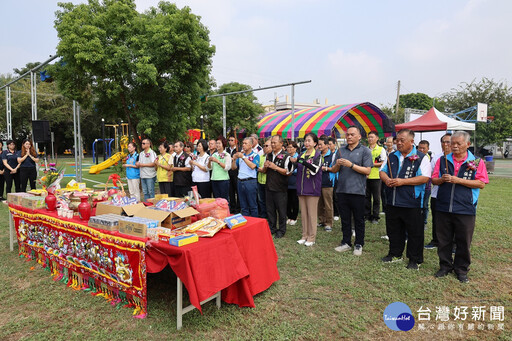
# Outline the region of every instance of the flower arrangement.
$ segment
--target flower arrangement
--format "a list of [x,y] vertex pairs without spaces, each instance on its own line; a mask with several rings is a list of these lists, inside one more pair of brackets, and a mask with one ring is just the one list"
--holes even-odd
[[50,163],[44,171],[44,176],[39,179],[38,181],[46,191],[53,194],[56,190],[60,188],[60,182],[63,177],[64,173],[64,166],[60,166],[57,168],[55,163]]
[[467,169],[475,171],[477,167],[475,161],[469,161],[467,164]]

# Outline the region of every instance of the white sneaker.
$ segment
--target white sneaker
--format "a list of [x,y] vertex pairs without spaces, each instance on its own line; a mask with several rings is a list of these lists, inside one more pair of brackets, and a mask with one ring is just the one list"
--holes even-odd
[[325,231],[328,232],[332,232],[332,227],[327,225],[327,226],[324,227]]
[[358,244],[357,245],[356,244],[353,252],[353,255],[357,256],[361,256],[362,254],[362,246]]
[[296,225],[297,221],[295,220],[290,220],[290,221],[289,225],[293,226]]
[[344,244],[341,245],[336,247],[337,248],[334,248],[335,251],[340,252],[344,252],[349,250],[352,248],[349,245],[344,243]]
[[382,239],[389,240],[389,237],[386,235],[381,236]]
[[339,216],[334,216],[334,220],[337,221],[340,219]]
[[308,241],[307,243],[306,241],[304,245],[307,247],[313,246],[315,243],[315,242]]
[[286,224],[290,224],[291,220],[292,219],[287,219]]
[[306,242],[306,240],[302,239],[300,240],[298,240],[297,243],[301,245],[305,244]]

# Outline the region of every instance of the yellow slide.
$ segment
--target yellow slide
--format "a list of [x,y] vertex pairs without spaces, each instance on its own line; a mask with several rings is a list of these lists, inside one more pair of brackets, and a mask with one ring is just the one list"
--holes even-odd
[[90,174],[98,174],[103,170],[108,168],[112,166],[118,162],[121,162],[123,158],[124,158],[128,155],[127,154],[122,152],[117,152],[108,159],[103,162],[96,165],[91,166],[90,170],[89,171]]

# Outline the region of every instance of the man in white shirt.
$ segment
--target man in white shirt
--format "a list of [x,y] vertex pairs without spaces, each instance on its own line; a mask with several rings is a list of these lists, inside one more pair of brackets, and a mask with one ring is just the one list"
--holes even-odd
[[156,153],[151,149],[151,141],[147,138],[142,140],[142,147],[143,151],[139,155],[139,161],[135,164],[140,170],[141,183],[145,201],[155,197],[155,190],[156,176],[155,161],[157,157]]

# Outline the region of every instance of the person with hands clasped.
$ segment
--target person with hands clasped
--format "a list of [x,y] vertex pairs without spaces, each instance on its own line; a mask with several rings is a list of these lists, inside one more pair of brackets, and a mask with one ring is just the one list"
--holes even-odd
[[198,194],[203,198],[211,198],[211,191],[210,176],[208,166],[209,155],[205,152],[208,150],[208,145],[206,140],[201,139],[197,142],[196,147],[197,155],[190,160],[190,164],[192,168],[192,177],[193,185],[197,186]]
[[165,140],[159,145],[158,149],[160,153],[155,161],[155,166],[157,169],[157,179],[159,186],[160,194],[168,194],[171,198],[173,195],[171,187],[171,183],[169,177],[169,172],[172,168],[173,162],[169,153],[170,149],[169,145]]
[[225,151],[227,144],[227,140],[223,136],[219,136],[216,142],[216,151],[210,157],[208,163],[208,167],[212,170],[211,179],[213,194],[215,198],[223,198],[229,201],[229,175],[228,171],[230,170],[232,165],[231,158],[230,154]]
[[296,243],[307,246],[313,246],[316,241],[318,211],[318,204],[320,196],[322,192],[322,170],[321,166],[322,160],[322,156],[320,151],[315,149],[318,143],[318,138],[316,134],[312,133],[305,134],[304,144],[307,150],[296,160],[297,172],[297,193],[299,200],[299,204],[301,212],[302,230],[302,237]]
[[20,192],[20,176],[18,171],[20,166],[17,155],[15,142],[12,140],[6,140],[7,148],[1,155],[4,166],[4,175],[6,186],[6,197],[12,190],[12,184],[14,181],[15,188],[15,192]]
[[387,162],[383,164],[380,170],[380,177],[384,185],[387,199],[386,214],[386,231],[389,238],[389,250],[387,255],[381,259],[384,263],[389,263],[401,260],[407,237],[407,247],[406,256],[410,259],[406,269],[418,270],[420,265],[423,261],[423,255],[424,233],[422,213],[425,185],[431,175],[431,168],[429,159],[414,146],[414,131],[407,129],[403,129],[397,133],[397,151],[388,155]]
[[130,142],[127,147],[129,154],[126,159],[126,161],[123,165],[124,168],[126,168],[126,173],[128,188],[130,195],[135,197],[140,202],[140,171],[136,164],[138,162],[139,156],[135,142]]
[[[475,222],[479,193],[489,181],[485,164],[481,159],[475,157],[468,149],[470,145],[470,134],[463,131],[456,131],[451,137],[451,153],[441,156],[437,161],[432,176],[432,184],[439,186],[435,206],[436,212],[437,235],[439,243],[438,248],[438,255],[440,268],[434,277],[444,277],[453,270],[461,283],[470,282],[467,275],[471,262],[470,248],[475,227]],[[455,256],[452,255],[452,244],[455,240],[456,248]]]
[[142,146],[143,150],[139,155],[139,161],[135,163],[137,168],[138,166],[140,170],[140,175],[142,187],[143,192],[145,201],[155,197],[155,188],[156,176],[155,161],[157,157],[156,153],[151,149],[152,145],[149,139],[146,138],[142,140]]
[[[286,232],[286,217],[287,201],[288,177],[291,172],[289,167],[290,159],[289,155],[283,150],[283,139],[280,135],[276,135],[271,138],[271,144],[272,152],[268,153],[262,171],[267,174],[265,192],[266,202],[267,218],[271,232],[276,238],[283,238]],[[276,219],[279,215],[279,220]]]
[[36,150],[34,148],[31,140],[27,139],[23,141],[21,150],[17,152],[17,162],[19,163],[20,183],[20,191],[26,192],[27,182],[31,183],[30,184],[30,190],[36,189],[36,185],[37,171],[36,166],[39,161]]
[[247,216],[258,217],[257,192],[258,191],[257,184],[257,166],[259,163],[260,156],[252,150],[252,138],[248,137],[243,140],[242,147],[243,152],[238,152],[233,155],[232,166],[232,170],[239,169],[238,176],[238,193],[240,201],[240,206],[242,215]]
[[339,148],[336,154],[334,163],[331,168],[331,172],[339,172],[337,188],[335,189],[338,200],[337,202],[341,221],[343,237],[340,245],[333,249],[338,252],[343,252],[351,250],[352,226],[352,217],[354,217],[355,237],[355,243],[353,255],[358,256],[362,256],[362,249],[364,245],[365,231],[364,211],[365,209],[366,181],[367,177],[370,173],[373,162],[371,152],[368,148],[360,143],[362,137],[360,128],[356,126],[350,126],[346,132],[347,146]]

